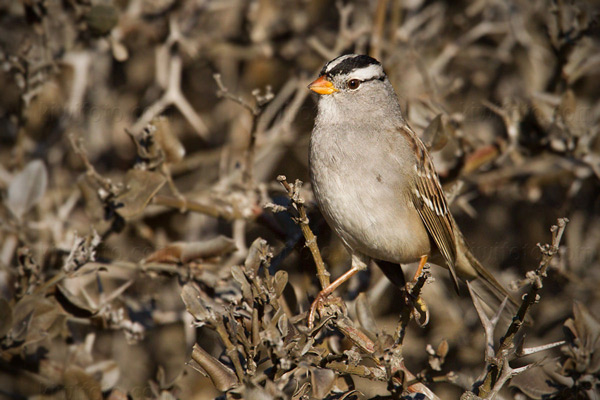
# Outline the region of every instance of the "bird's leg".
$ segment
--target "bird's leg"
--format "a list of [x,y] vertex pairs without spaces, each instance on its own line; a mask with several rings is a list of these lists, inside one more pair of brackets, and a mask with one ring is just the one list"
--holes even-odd
[[326,298],[332,294],[336,289],[359,272],[367,268],[367,264],[359,257],[352,255],[352,268],[346,272],[326,287],[321,290],[311,305],[308,317],[308,325],[309,329],[312,329],[314,325],[314,319],[316,310],[324,305]]
[[424,256],[421,256],[419,264],[415,273],[412,280],[412,283],[415,283],[422,272],[425,265],[426,265],[428,258],[428,256],[426,255],[422,255]]
[[428,323],[429,317],[428,307],[420,295],[421,286],[423,285],[424,281],[419,283],[419,279],[421,276],[428,259],[427,255],[421,256],[419,264],[411,282],[406,285],[406,302],[408,306],[413,308],[417,311],[420,318],[417,318],[417,315],[414,315],[415,319],[420,326],[424,326]]

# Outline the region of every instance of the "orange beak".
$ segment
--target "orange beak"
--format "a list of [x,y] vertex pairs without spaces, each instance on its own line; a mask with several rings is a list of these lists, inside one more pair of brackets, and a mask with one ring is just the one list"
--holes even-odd
[[311,83],[308,87],[311,90],[319,94],[324,95],[328,95],[338,91],[339,90],[334,87],[333,83],[327,80],[325,74]]

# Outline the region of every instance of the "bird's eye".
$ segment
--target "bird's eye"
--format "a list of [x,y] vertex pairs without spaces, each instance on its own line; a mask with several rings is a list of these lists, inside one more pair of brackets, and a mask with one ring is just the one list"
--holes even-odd
[[347,83],[347,87],[350,89],[357,89],[360,85],[360,81],[357,79],[350,79]]

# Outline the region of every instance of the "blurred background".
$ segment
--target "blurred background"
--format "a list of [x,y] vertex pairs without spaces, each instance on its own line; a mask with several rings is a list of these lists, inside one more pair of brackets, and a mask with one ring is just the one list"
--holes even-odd
[[[307,149],[316,109],[316,96],[305,88],[326,62],[344,53],[365,53],[381,61],[396,90],[409,123],[425,139],[436,139],[433,157],[456,218],[475,254],[506,286],[521,279],[540,262],[538,243],[551,243],[550,227],[562,216],[571,220],[533,312],[534,325],[526,329],[527,347],[586,336],[586,340],[515,362],[517,366],[545,359],[545,368],[560,384],[546,393],[555,398],[589,398],[599,380],[600,312],[600,34],[598,1],[459,1],[389,0],[344,2],[308,0],[140,1],[20,0],[0,3],[0,336],[0,398],[40,398],[155,397],[212,398],[221,394],[208,379],[187,366],[194,342],[218,358],[225,347],[210,327],[195,328],[180,295],[183,283],[194,281],[213,297],[227,299],[223,284],[235,285],[230,268],[243,263],[255,238],[265,238],[272,254],[269,270],[288,272],[292,314],[304,312],[318,291],[313,258],[298,227],[287,212],[274,212],[290,203],[276,176],[305,181],[300,192],[330,274],[337,277],[349,267],[349,255],[324,222],[312,199],[307,168]],[[457,296],[444,269],[433,267],[434,282],[424,287],[424,298],[430,310],[430,322],[424,329],[411,325],[403,350],[406,366],[414,373],[430,368],[425,346],[447,341],[450,347],[440,375],[455,371],[459,382],[429,385],[442,398],[458,398],[484,368],[484,333],[465,287]],[[398,291],[374,267],[339,292],[350,305],[359,291],[366,291],[379,327],[391,334],[399,322]],[[539,391],[527,389],[532,377],[504,389],[504,398],[542,398]],[[230,239],[213,247],[202,245],[221,235]]]

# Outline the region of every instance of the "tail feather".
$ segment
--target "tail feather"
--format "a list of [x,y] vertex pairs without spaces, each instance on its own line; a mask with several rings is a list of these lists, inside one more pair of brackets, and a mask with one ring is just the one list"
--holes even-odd
[[[483,266],[471,252],[464,240],[464,238],[459,234],[457,239],[460,241],[459,245],[464,249],[463,253],[469,263],[471,268],[477,275],[468,279],[475,294],[483,300],[491,309],[490,311],[494,313],[498,310],[502,303],[507,299],[505,306],[501,315],[502,320],[509,321],[515,316],[520,306],[520,302],[516,300],[514,296]],[[528,316],[525,321],[528,325],[533,321]]]

